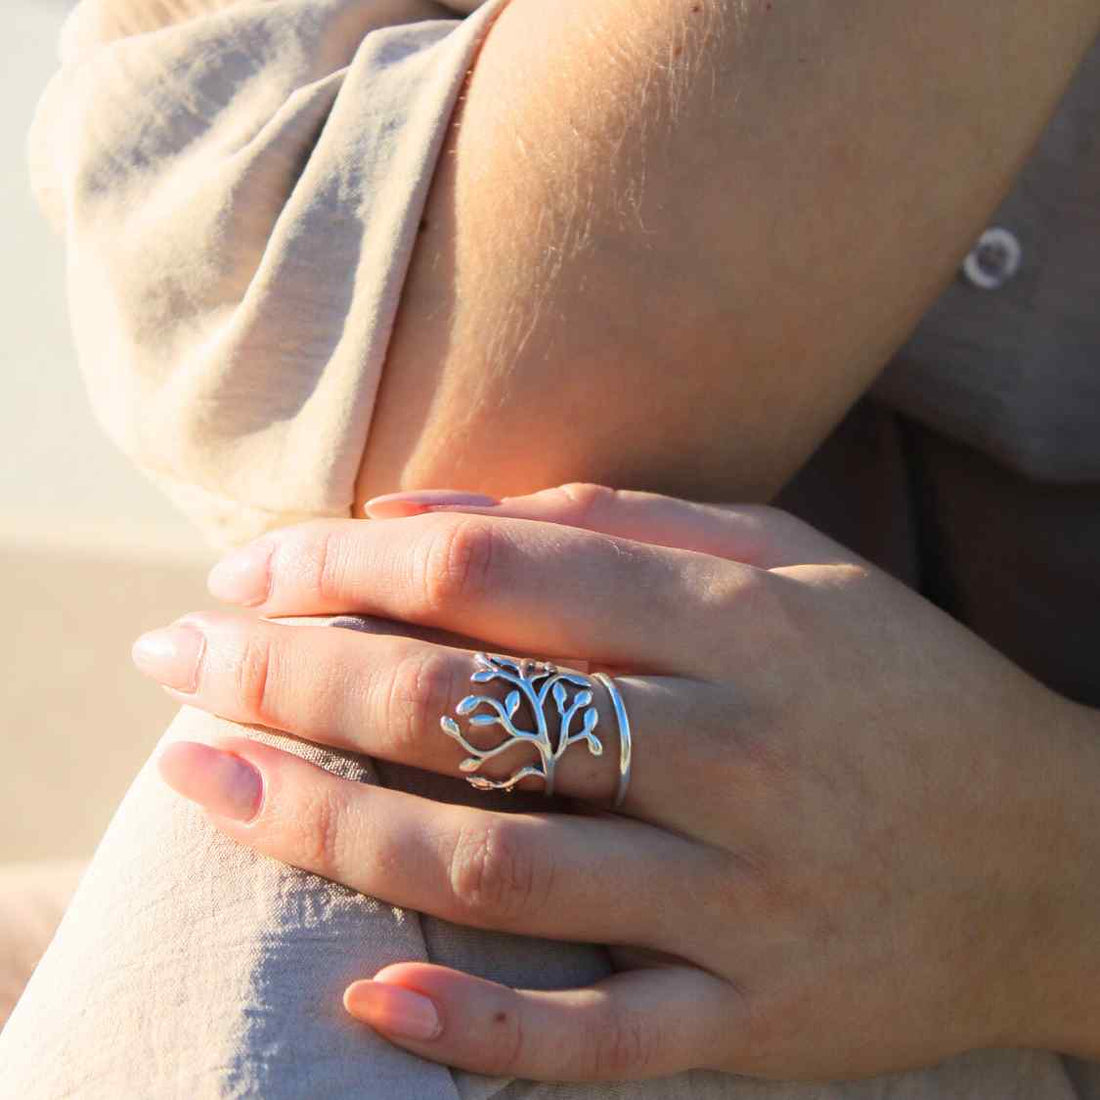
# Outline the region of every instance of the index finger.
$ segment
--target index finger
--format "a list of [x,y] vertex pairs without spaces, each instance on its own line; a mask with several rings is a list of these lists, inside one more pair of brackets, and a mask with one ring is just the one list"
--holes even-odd
[[352,612],[392,618],[482,638],[497,648],[522,654],[574,656],[624,669],[706,676],[706,655],[728,598],[755,588],[768,573],[714,557],[531,520],[438,513],[384,524],[345,520],[317,521],[272,534],[214,568],[209,582],[213,595],[258,607],[265,615],[304,615]]

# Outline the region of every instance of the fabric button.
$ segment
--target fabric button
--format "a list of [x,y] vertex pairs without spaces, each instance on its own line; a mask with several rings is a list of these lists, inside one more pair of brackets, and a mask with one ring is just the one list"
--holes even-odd
[[1022,258],[1022,247],[1013,233],[1004,228],[994,227],[986,230],[963,263],[963,272],[972,285],[985,290],[997,290],[1012,279],[1019,270]]

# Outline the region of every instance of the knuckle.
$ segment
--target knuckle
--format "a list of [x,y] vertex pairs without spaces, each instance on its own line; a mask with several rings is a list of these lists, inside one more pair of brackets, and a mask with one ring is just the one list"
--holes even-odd
[[329,792],[318,792],[310,800],[305,812],[299,818],[301,830],[299,848],[303,853],[305,864],[308,868],[325,877],[335,877],[340,864],[341,825],[342,813],[339,803]]
[[340,590],[338,582],[336,564],[338,559],[336,535],[330,530],[320,532],[315,538],[312,549],[313,575],[313,588],[321,605],[326,606],[337,600]]
[[400,757],[423,757],[424,736],[434,727],[438,731],[439,718],[448,713],[457,701],[454,682],[454,660],[441,650],[425,649],[410,652],[399,659],[392,672],[384,711],[387,737]]
[[840,562],[830,565],[829,569],[836,585],[840,587],[863,584],[872,580],[874,575],[871,567],[866,564],[856,561],[850,562]]
[[614,507],[620,496],[619,491],[603,485],[585,482],[576,482],[563,485],[556,490],[564,499],[568,506],[571,518],[582,526],[595,515]]
[[269,724],[273,716],[272,701],[275,681],[278,675],[275,648],[270,638],[262,630],[249,632],[245,638],[235,665],[235,692],[250,720],[265,725]]
[[428,542],[421,565],[421,587],[427,610],[437,611],[449,606],[476,601],[489,590],[498,536],[492,523],[470,518],[444,524],[436,536]]
[[[759,812],[788,813],[791,805],[797,803],[801,786],[805,781],[805,763],[783,726],[784,715],[772,713],[772,705],[752,703],[745,715],[725,724],[714,723],[700,728],[697,755],[691,766],[700,788],[699,807],[720,815],[727,813],[730,796],[757,807]],[[747,871],[760,870],[764,867],[766,850],[754,851],[743,867]]]
[[294,588],[300,588],[302,592],[320,605],[325,606],[338,602],[340,594],[337,575],[338,543],[336,532],[326,526],[310,524],[299,528],[297,538],[290,540],[280,547],[272,567],[273,576],[286,575]]
[[489,823],[466,829],[461,833],[453,851],[450,868],[450,888],[459,910],[488,926],[508,926],[532,909],[537,899],[538,871],[530,848],[507,818],[492,818]]
[[775,619],[785,614],[782,587],[775,576],[766,570],[738,563],[720,562],[716,573],[711,578],[703,601],[720,617],[719,621],[728,623],[742,633],[747,622],[751,623],[754,630],[766,631]]
[[634,1079],[646,1076],[646,1070],[657,1048],[656,1038],[641,1016],[621,1011],[608,1014],[599,1027],[590,1029],[591,1040],[589,1074],[592,1079]]
[[759,850],[741,849],[724,854],[724,869],[714,876],[706,895],[716,914],[736,914],[747,922],[770,921],[769,926],[779,926],[791,916],[795,899],[781,871]]
[[777,802],[792,796],[795,782],[798,776],[798,761],[788,742],[777,736],[769,736],[762,732],[749,732],[741,730],[734,740],[734,752],[733,767],[738,771],[742,787],[752,785],[765,797]]

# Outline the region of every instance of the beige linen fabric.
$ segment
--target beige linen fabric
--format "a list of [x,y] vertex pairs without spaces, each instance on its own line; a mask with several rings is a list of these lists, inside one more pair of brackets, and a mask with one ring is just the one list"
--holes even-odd
[[480,36],[501,0],[495,0],[461,25],[446,6],[426,0],[159,0],[84,0],[62,34],[63,67],[46,92],[30,139],[32,182],[43,207],[68,240],[71,323],[94,411],[111,438],[220,544],[311,515],[348,515],[382,365],[420,215],[449,116]]
[[[96,411],[119,444],[219,539],[229,542],[306,514],[346,514],[408,256],[446,121],[495,1],[460,23],[426,0],[274,0],[270,2],[85,0],[64,38],[64,67],[45,98],[32,142],[36,187],[69,242],[74,326]],[[516,984],[549,987],[589,981],[608,971],[603,950],[470,931],[390,907],[236,847],[160,784],[150,763],[140,774],[113,822],[52,944],[0,1038],[0,1098],[230,1097],[497,1098],[510,1100],[910,1098],[1070,1098],[1074,1092],[1057,1056],[1019,1052],[978,1052],[930,1070],[851,1085],[788,1087],[698,1072],[647,1084],[576,1086],[486,1080],[423,1062],[377,1039],[343,1015],[338,998],[344,983],[398,959],[429,959]],[[467,787],[281,739],[284,745],[353,780],[388,783],[443,799],[473,798]],[[165,737],[210,740],[229,724],[185,709]]]

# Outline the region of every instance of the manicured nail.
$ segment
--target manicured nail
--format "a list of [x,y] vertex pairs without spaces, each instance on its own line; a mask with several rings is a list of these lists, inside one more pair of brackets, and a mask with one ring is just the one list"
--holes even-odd
[[197,687],[199,666],[205,645],[204,635],[192,626],[176,625],[146,633],[137,639],[132,648],[132,658],[138,669],[165,686],[184,692],[194,692]]
[[455,507],[493,507],[501,502],[490,496],[454,490],[420,490],[382,495],[369,500],[364,507],[366,514],[373,519],[399,518],[421,514],[436,508]]
[[167,747],[158,759],[159,771],[165,782],[182,796],[202,806],[213,814],[244,822],[251,821],[256,815],[263,800],[263,780],[259,772],[241,757],[200,743],[178,742]]
[[250,544],[229,554],[214,566],[208,575],[207,586],[210,593],[218,599],[243,606],[256,606],[265,602],[269,594],[271,581],[270,566],[275,544],[270,540],[262,540]]
[[440,1016],[433,1002],[427,997],[400,986],[365,980],[354,983],[344,992],[344,1006],[349,1013],[384,1034],[416,1041],[437,1039],[442,1030]]

